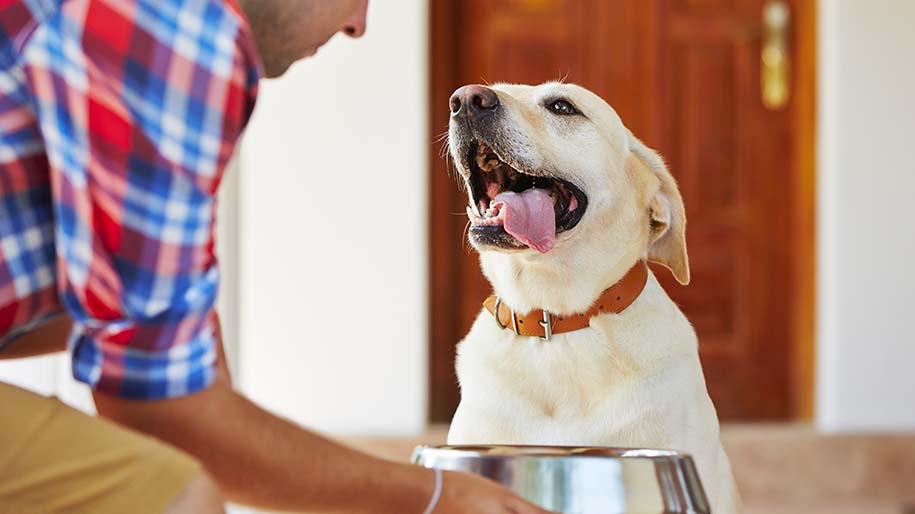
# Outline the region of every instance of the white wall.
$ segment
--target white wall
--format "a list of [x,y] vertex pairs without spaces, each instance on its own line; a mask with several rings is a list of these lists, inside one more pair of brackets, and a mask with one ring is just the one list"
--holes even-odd
[[820,2],[819,127],[819,248],[817,421],[820,427],[829,431],[915,429],[915,226],[913,222],[915,199],[915,2],[908,0],[824,0]]
[[240,182],[241,219],[241,321],[240,376],[243,389],[263,405],[308,426],[337,433],[407,434],[423,430],[426,422],[427,359],[426,320],[427,117],[426,2],[422,0],[370,1],[367,35],[357,42],[339,35],[314,58],[299,64],[280,80],[263,82],[259,103],[242,147]]
[[239,289],[239,254],[240,250],[239,231],[240,216],[239,199],[239,179],[238,151],[227,167],[218,193],[217,232],[216,238],[218,263],[220,272],[220,281],[217,311],[220,316],[221,333],[228,366],[234,377],[239,373],[238,363],[240,314]]
[[46,396],[56,396],[62,401],[78,409],[91,414],[95,414],[95,408],[90,389],[84,384],[76,381],[72,376],[70,354],[60,353],[23,359],[0,361],[0,382],[12,384]]
[[27,359],[0,361],[0,381],[27,389],[46,396],[54,395],[57,391],[60,377],[58,371],[64,360],[63,354],[57,354]]

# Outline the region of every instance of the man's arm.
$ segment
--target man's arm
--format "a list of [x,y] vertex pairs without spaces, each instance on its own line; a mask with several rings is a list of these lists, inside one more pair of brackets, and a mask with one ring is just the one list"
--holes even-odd
[[[265,509],[314,512],[421,514],[433,493],[434,479],[432,470],[373,458],[305,430],[258,407],[231,388],[222,355],[216,380],[210,387],[191,395],[173,399],[154,401],[127,400],[99,393],[94,395],[99,414],[135,429],[158,437],[196,456],[233,501]],[[442,495],[434,514],[549,514],[529,504],[513,493],[483,478],[462,473],[446,473]]]
[[433,479],[425,470],[385,462],[357,452],[301,428],[264,410],[233,390],[222,341],[221,324],[217,318],[215,329],[218,343],[217,378],[212,386],[195,394],[176,399],[154,402],[130,401],[99,393],[93,395],[99,414],[143,432],[154,435],[197,456],[233,501],[269,509],[369,512],[379,504],[390,505],[390,512],[420,512],[432,493]]
[[215,382],[204,390],[185,397],[156,401],[130,401],[103,394],[94,394],[99,414],[138,430],[156,436],[198,457],[232,501],[268,509],[302,511],[421,513],[431,495],[434,482],[431,472],[413,466],[390,463],[362,454],[302,429],[260,408],[233,390],[222,373]]

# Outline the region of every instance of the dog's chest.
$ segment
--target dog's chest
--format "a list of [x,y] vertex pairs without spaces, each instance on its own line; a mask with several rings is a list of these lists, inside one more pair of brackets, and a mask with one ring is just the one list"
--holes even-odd
[[613,348],[605,332],[589,329],[556,336],[550,341],[506,335],[506,331],[477,324],[459,348],[458,373],[462,387],[462,401],[467,407],[480,404],[498,405],[505,416],[521,419],[536,433],[551,432],[560,438],[568,425],[570,432],[581,431],[582,426],[597,427],[595,432],[624,431],[633,418],[643,417],[644,403],[639,401],[645,376],[639,373],[639,365],[633,358]]
[[665,373],[666,356],[671,354],[669,346],[681,338],[666,332],[664,323],[644,323],[635,317],[614,315],[595,320],[591,328],[556,335],[549,341],[515,336],[510,330],[500,329],[484,311],[460,346],[457,368],[462,390],[462,413],[471,416],[479,428],[490,433],[504,433],[507,439],[530,444],[646,444],[645,435],[653,432],[652,426],[658,424],[670,395],[659,393],[658,388],[668,391],[683,381],[690,383],[689,376],[676,377],[684,373]]

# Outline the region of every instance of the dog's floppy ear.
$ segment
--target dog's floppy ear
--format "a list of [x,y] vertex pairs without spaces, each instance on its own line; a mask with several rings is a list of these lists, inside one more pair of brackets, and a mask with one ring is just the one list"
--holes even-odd
[[690,280],[690,274],[685,235],[686,221],[684,204],[675,180],[659,155],[630,134],[630,149],[658,181],[650,181],[656,185],[650,190],[649,211],[650,235],[649,260],[661,264],[670,269],[677,281],[685,286]]

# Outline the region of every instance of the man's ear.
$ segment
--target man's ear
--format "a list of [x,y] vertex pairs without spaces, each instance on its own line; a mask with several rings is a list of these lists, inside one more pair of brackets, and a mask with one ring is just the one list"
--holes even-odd
[[651,182],[655,184],[649,192],[649,207],[648,218],[650,233],[649,260],[661,264],[670,269],[677,281],[685,286],[690,280],[690,274],[685,235],[686,221],[684,204],[675,180],[658,154],[630,135],[630,149],[657,180]]

